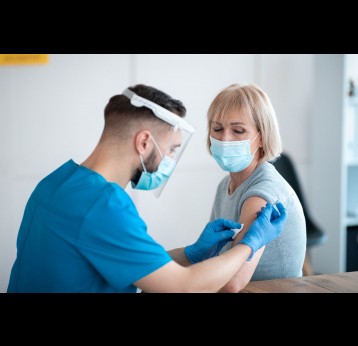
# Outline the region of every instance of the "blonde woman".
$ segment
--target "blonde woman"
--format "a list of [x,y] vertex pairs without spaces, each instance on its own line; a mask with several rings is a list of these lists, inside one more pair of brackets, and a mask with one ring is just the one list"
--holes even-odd
[[[230,282],[222,288],[221,292],[238,292],[250,281],[302,276],[302,269],[306,247],[306,229],[305,220],[301,204],[295,192],[269,161],[278,158],[282,149],[281,140],[275,112],[268,97],[258,86],[233,84],[221,91],[212,102],[208,111],[208,146],[212,156],[223,170],[229,172],[218,185],[210,219],[224,218],[231,219],[244,224],[244,228],[235,238],[229,247],[237,244],[256,217],[257,213],[268,203],[273,204],[277,201],[281,201],[287,209],[287,222],[280,236],[256,253],[252,260],[245,263]],[[224,252],[229,246],[225,246],[220,253]]]

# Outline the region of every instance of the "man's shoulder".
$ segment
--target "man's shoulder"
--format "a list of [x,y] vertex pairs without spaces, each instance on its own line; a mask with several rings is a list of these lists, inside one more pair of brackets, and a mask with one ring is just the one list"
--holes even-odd
[[143,226],[144,222],[140,217],[136,207],[127,192],[115,183],[109,183],[104,186],[102,191],[98,194],[98,198],[94,202],[88,212],[88,217],[93,223],[93,220],[99,220],[107,225],[123,225],[121,226],[130,225],[133,227],[136,225]]

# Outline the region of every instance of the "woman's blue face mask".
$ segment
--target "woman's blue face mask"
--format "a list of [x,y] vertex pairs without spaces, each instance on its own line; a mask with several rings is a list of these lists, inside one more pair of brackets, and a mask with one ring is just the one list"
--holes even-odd
[[156,171],[151,173],[147,172],[143,159],[141,155],[139,155],[143,169],[143,171],[136,185],[132,180],[131,184],[134,189],[145,190],[152,190],[157,188],[161,185],[166,181],[167,181],[174,169],[177,161],[167,156],[163,156],[156,142],[152,136],[151,137],[155,146],[161,155],[162,159]]
[[260,132],[258,132],[256,136],[251,140],[231,141],[223,142],[214,138],[210,136],[211,145],[210,148],[212,155],[219,165],[224,171],[233,172],[239,172],[243,170],[249,166],[252,161],[255,154],[259,147],[255,151],[252,155],[251,153],[250,144],[257,137]]

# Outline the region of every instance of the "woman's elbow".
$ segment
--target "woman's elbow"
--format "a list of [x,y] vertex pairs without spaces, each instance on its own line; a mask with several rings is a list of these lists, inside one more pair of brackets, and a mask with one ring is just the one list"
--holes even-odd
[[249,282],[249,280],[241,279],[239,280],[232,280],[226,285],[225,285],[221,291],[221,292],[226,293],[237,293],[244,289]]

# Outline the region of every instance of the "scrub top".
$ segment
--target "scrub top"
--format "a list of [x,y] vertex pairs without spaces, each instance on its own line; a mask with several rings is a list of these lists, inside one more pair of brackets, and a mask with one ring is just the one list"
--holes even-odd
[[17,239],[17,256],[11,272],[8,292],[121,292],[136,293],[136,288],[133,283],[166,264],[172,260],[163,247],[153,240],[130,197],[118,184],[108,182],[99,174],[85,167],[77,165],[72,159],[39,182],[27,203]]

